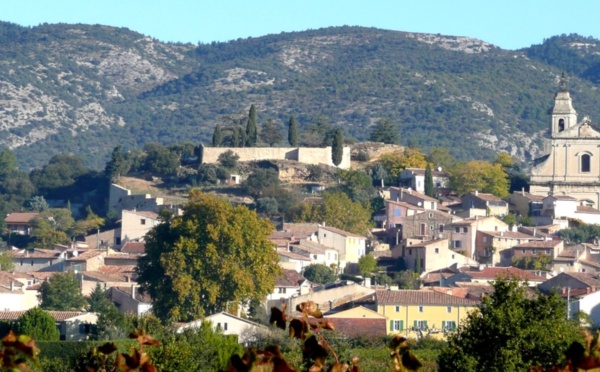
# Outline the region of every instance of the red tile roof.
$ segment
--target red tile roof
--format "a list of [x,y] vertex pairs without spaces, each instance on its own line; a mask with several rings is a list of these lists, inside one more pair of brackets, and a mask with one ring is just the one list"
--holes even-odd
[[74,262],[82,261],[86,261],[97,256],[107,253],[106,252],[105,250],[88,250],[86,251],[82,251],[76,256],[66,259],[69,261],[76,261]]
[[335,318],[335,314],[330,317],[328,316],[323,319],[328,322],[332,322],[336,331],[339,332],[348,337],[364,337],[385,336],[387,333],[387,319],[354,318]]
[[307,280],[301,274],[294,270],[287,269],[283,269],[283,275],[276,277],[276,287],[296,287],[300,286],[303,282]]
[[[141,293],[140,288],[136,286],[135,293],[135,299],[138,301],[149,304],[153,302],[150,296],[147,292]],[[121,286],[119,287],[112,287],[112,290],[116,290],[121,292],[131,297],[132,292],[132,288],[130,287]]]
[[7,216],[5,220],[5,223],[10,224],[24,224],[28,223],[38,215],[40,213],[34,212],[18,212],[16,213],[12,213]]
[[597,209],[592,207],[586,206],[577,206],[575,214],[576,213],[595,214],[600,214],[600,210]]
[[543,281],[546,279],[542,277],[521,269],[513,267],[486,267],[480,271],[474,271],[466,272],[466,274],[472,278],[479,279],[495,279],[498,277],[514,277],[523,280]]
[[562,241],[560,240],[553,240],[549,241],[546,240],[542,241],[531,241],[514,246],[513,248],[553,248],[562,243]]
[[[64,321],[76,317],[83,315],[88,314],[87,312],[62,311],[46,311],[57,321]],[[15,321],[27,311],[0,311],[0,320],[10,320]]]
[[150,211],[142,211],[128,210],[124,210],[124,212],[128,212],[129,213],[138,215],[154,219],[158,219],[159,216],[158,213]]
[[141,242],[126,242],[124,246],[122,247],[121,252],[128,253],[137,254],[141,254],[145,253],[145,243]]
[[505,201],[500,198],[492,194],[488,193],[482,193],[478,192],[477,194],[473,193],[472,195],[482,200],[489,201],[494,201],[498,202]]
[[473,300],[445,294],[429,290],[376,290],[377,303],[382,305],[391,304],[418,305],[448,305],[471,306],[475,306],[479,303]]
[[319,229],[322,229],[348,237],[354,237],[366,239],[366,237],[349,232],[343,230],[328,226],[319,226]]

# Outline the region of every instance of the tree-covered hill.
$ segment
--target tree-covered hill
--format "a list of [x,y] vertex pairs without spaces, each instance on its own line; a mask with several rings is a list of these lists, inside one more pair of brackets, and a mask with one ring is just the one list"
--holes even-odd
[[157,141],[165,144],[184,141],[209,143],[216,123],[226,127],[244,122],[251,103],[257,107],[259,127],[271,119],[283,129],[291,113],[297,117],[301,133],[315,123],[326,121],[358,140],[366,139],[372,125],[382,118],[388,118],[398,124],[402,144],[415,143],[423,148],[448,147],[458,159],[493,158],[498,150],[507,151],[525,162],[540,153],[541,140],[548,129],[548,114],[560,73],[564,70],[569,76],[575,107],[580,114],[600,119],[600,95],[596,88],[600,73],[595,52],[599,41],[574,35],[551,37],[542,44],[518,51],[506,51],[483,41],[461,37],[411,33],[356,27],[337,27],[198,45],[165,43],[126,29],[95,25],[43,25],[31,28],[0,22],[0,146],[13,148],[23,169],[42,167],[52,155],[62,152],[81,153],[88,165],[101,168],[116,144],[130,150]]

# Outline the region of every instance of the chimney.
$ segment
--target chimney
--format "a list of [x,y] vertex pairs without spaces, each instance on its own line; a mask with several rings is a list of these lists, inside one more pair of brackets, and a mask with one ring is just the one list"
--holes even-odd
[[474,195],[477,196],[478,196],[478,190],[475,190]]
[[12,279],[10,282],[10,290],[11,292],[14,291],[14,282]]
[[134,299],[135,299],[135,296],[136,288],[135,284],[131,286],[131,298]]
[[522,187],[522,195],[524,195],[525,191],[524,192],[524,187]]
[[534,226],[533,231],[533,236],[536,237],[536,229]]

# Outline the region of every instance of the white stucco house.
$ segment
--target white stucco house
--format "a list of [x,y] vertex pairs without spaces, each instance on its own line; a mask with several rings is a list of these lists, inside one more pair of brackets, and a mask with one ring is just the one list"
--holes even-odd
[[[234,335],[238,336],[238,342],[244,345],[248,345],[256,341],[257,335],[264,334],[270,332],[269,328],[263,325],[224,312],[220,312],[206,317],[204,321],[210,321],[214,330],[220,329],[225,335]],[[191,322],[180,324],[177,329],[177,333],[182,333],[185,329],[192,328],[198,328],[202,325],[203,320],[196,320]]]

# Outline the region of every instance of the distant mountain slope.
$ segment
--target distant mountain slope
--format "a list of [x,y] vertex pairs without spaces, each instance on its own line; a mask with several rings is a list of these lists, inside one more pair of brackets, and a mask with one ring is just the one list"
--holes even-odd
[[[403,143],[413,142],[426,149],[436,146],[448,147],[458,159],[493,158],[496,151],[505,150],[525,161],[539,154],[539,147],[548,127],[548,116],[559,75],[564,69],[571,77],[571,89],[577,112],[600,119],[600,97],[596,85],[600,72],[595,48],[599,41],[574,35],[554,37],[540,45],[518,51],[506,51],[483,41],[462,37],[409,33],[357,27],[341,27],[282,34],[202,45],[164,43],[128,30],[96,25],[46,25],[30,28],[0,22],[0,145],[13,148],[23,168],[39,167],[57,152],[81,153],[89,166],[101,168],[114,145],[121,144],[130,149],[155,141],[166,143],[185,141],[209,143],[215,125],[242,121],[252,103],[258,107],[260,124],[272,118],[283,128],[290,114],[296,114],[301,130],[317,120],[326,120],[360,141],[367,137],[371,126],[385,116],[398,123]],[[578,47],[582,40],[595,47]]]

